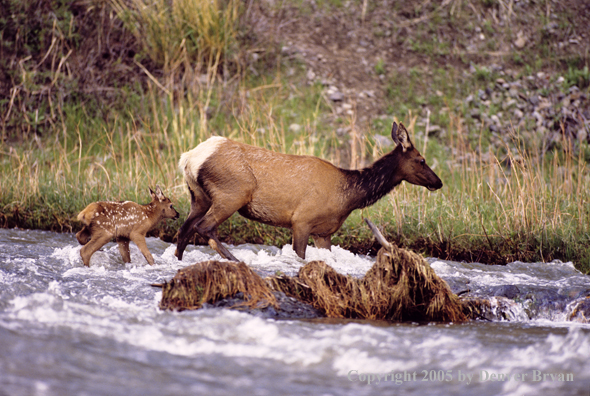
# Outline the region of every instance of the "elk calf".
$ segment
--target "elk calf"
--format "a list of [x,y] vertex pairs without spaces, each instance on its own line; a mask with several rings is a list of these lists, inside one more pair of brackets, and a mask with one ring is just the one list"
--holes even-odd
[[154,265],[154,260],[146,245],[145,236],[152,229],[162,220],[179,218],[179,213],[174,209],[170,200],[164,196],[158,185],[155,193],[150,189],[152,200],[149,204],[141,205],[131,201],[119,202],[97,202],[89,204],[77,217],[84,225],[83,229],[76,234],[76,238],[83,246],[80,252],[84,265],[89,266],[91,255],[115,237],[124,262],[131,263],[129,245],[132,240],[139,248],[150,265]]
[[291,228],[293,232],[293,249],[303,259],[310,234],[317,247],[331,249],[331,234],[337,231],[353,210],[366,207],[373,204],[403,181],[435,190],[442,187],[442,181],[426,164],[425,160],[415,148],[404,126],[393,122],[391,137],[397,144],[395,149],[364,170],[348,170],[339,168],[324,160],[309,156],[287,155],[233,141],[223,137],[212,137],[181,156],[179,166],[184,175],[191,197],[191,212],[179,231],[175,255],[180,260],[190,239],[195,232],[209,238],[209,244],[225,258],[237,261],[233,255],[219,242],[216,228],[236,211],[246,218],[275,226]]

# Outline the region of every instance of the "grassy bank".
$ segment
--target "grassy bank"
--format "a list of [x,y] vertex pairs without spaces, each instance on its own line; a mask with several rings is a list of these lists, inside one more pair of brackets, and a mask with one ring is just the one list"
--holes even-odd
[[[134,69],[137,81],[121,81],[110,102],[99,95],[90,99],[80,93],[82,100],[53,100],[51,95],[61,95],[59,81],[73,84],[72,75],[63,72],[67,53],[44,52],[56,58],[45,76],[25,59],[15,81],[21,81],[2,104],[4,120],[40,95],[36,92],[48,76],[54,90],[44,91],[49,104],[42,112],[29,110],[19,124],[4,124],[0,146],[0,226],[75,232],[81,227],[74,217],[89,203],[98,200],[120,200],[149,201],[148,188],[159,184],[181,214],[180,219],[163,225],[153,233],[170,242],[189,211],[189,198],[177,165],[180,155],[211,135],[221,135],[281,152],[319,156],[344,167],[357,167],[369,163],[393,147],[385,146],[393,119],[405,123],[415,144],[444,183],[443,189],[433,193],[405,183],[372,207],[352,214],[332,242],[359,252],[375,251],[373,238],[361,219],[367,216],[383,229],[387,238],[402,246],[445,259],[506,263],[516,260],[531,261],[572,260],[580,270],[590,273],[590,189],[586,142],[563,140],[558,149],[546,150],[531,140],[531,124],[515,125],[496,141],[489,129],[471,119],[460,105],[464,96],[488,88],[498,76],[479,68],[469,76],[448,66],[426,71],[418,67],[407,70],[408,79],[374,65],[374,72],[384,74],[385,105],[382,113],[362,123],[360,110],[353,106],[339,113],[321,81],[311,80],[305,62],[270,49],[253,63],[242,63],[238,45],[244,42],[244,29],[235,24],[236,35],[226,35],[206,52],[203,48],[203,32],[190,36],[179,35],[178,45],[149,41],[146,30],[126,28],[147,23],[124,4],[141,7],[139,0],[131,3],[115,2],[121,16],[119,29],[129,33],[129,41],[143,49],[142,56],[124,61]],[[224,240],[233,243],[251,242],[279,245],[290,243],[290,231],[252,223],[236,215],[219,229]],[[51,51],[75,39],[72,29],[57,25]],[[216,22],[218,27],[239,22],[248,10],[235,10],[238,15],[230,14]],[[435,123],[444,129],[444,133],[430,135],[425,128]],[[426,51],[413,40],[417,53]],[[168,20],[154,26],[173,23]]]
[[[180,155],[213,133],[283,152],[317,155],[338,163],[339,142],[333,135],[317,127],[320,115],[313,112],[300,117],[306,132],[296,134],[272,115],[301,108],[300,101],[287,99],[294,94],[288,82],[277,77],[265,90],[243,86],[236,88],[236,98],[247,98],[231,118],[221,114],[208,119],[202,118],[199,109],[188,100],[176,102],[170,97],[163,101],[156,90],[146,95],[146,114],[122,117],[109,123],[76,116],[75,109],[62,109],[69,122],[61,134],[15,146],[3,145],[1,149],[1,226],[76,231],[80,226],[75,220],[76,214],[90,202],[103,199],[148,201],[147,187],[159,184],[176,203],[182,219],[166,224],[156,234],[170,241],[189,210],[188,195],[176,164]],[[437,257],[495,263],[523,260],[530,261],[573,260],[580,269],[588,272],[590,211],[588,206],[590,191],[586,161],[573,151],[540,157],[521,152],[506,157],[490,151],[484,156],[477,153],[461,140],[461,131],[458,127],[450,145],[418,138],[411,119],[401,119],[407,124],[416,144],[445,183],[442,190],[432,193],[421,187],[404,184],[371,208],[353,214],[334,238],[334,243],[366,251],[372,246],[372,237],[361,221],[365,215],[384,228],[386,235],[401,246],[409,247]],[[251,242],[279,245],[290,242],[289,232],[247,221],[235,215],[220,231],[226,240],[234,243]],[[356,150],[357,162],[381,153],[370,139],[362,139]],[[301,93],[301,99],[314,96],[315,87],[311,86]],[[379,133],[388,137],[389,129],[364,132],[362,136]],[[222,93],[220,88],[209,94],[214,102]]]

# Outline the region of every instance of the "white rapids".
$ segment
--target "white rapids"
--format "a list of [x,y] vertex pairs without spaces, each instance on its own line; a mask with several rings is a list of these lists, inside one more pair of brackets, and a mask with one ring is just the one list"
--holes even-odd
[[[399,324],[380,322],[320,319],[308,320],[277,320],[221,308],[179,312],[160,311],[161,290],[149,285],[171,279],[178,270],[192,263],[221,258],[209,248],[189,246],[181,263],[174,256],[175,246],[150,237],[147,244],[155,259],[155,266],[149,266],[137,248],[131,243],[131,264],[124,264],[114,242],[93,255],[90,267],[83,267],[74,235],[35,231],[0,230],[0,395],[171,395],[182,394],[225,395],[358,395],[382,394],[427,395],[587,395],[590,388],[590,325],[566,319],[568,303],[590,296],[590,277],[577,272],[571,263],[513,263],[503,267],[427,259],[432,267],[457,292],[468,290],[474,295],[486,295],[513,302],[507,312],[487,320],[458,324]],[[323,260],[340,272],[360,277],[374,264],[374,258],[353,254],[336,246],[330,251],[308,247],[306,260],[300,260],[289,245],[281,249],[266,246],[248,245],[229,248],[233,254],[263,276],[278,271],[292,276],[309,260]]]

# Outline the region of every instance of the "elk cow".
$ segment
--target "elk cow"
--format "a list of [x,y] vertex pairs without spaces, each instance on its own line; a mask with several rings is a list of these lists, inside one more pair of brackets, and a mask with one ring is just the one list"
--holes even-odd
[[180,260],[189,241],[196,232],[209,239],[210,246],[226,259],[238,261],[219,241],[217,228],[236,211],[246,218],[267,224],[292,229],[293,248],[299,257],[304,258],[310,234],[317,247],[331,249],[331,235],[338,230],[352,211],[372,205],[404,180],[415,185],[423,186],[432,191],[442,188],[442,181],[430,168],[414,146],[403,124],[397,125],[394,121],[391,134],[396,145],[395,149],[368,167],[360,170],[344,170],[316,157],[291,155],[279,153],[233,141],[223,137],[212,137],[180,156],[179,166],[184,175],[191,197],[191,209],[188,217],[179,230],[175,255]]
[[76,234],[76,238],[83,246],[80,252],[84,265],[89,266],[91,255],[114,238],[116,239],[123,261],[127,263],[131,262],[129,246],[129,242],[133,241],[138,247],[150,265],[154,265],[154,260],[146,245],[145,236],[152,229],[163,219],[177,219],[180,215],[173,207],[170,199],[164,196],[158,185],[155,193],[150,189],[152,201],[144,206],[131,201],[119,202],[97,202],[89,204],[77,217],[84,225],[83,229]]

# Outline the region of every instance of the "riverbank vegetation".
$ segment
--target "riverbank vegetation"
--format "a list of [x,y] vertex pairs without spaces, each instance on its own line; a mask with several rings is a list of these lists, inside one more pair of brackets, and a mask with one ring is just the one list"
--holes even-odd
[[[221,135],[281,152],[319,156],[343,167],[361,168],[393,148],[389,135],[392,121],[404,122],[414,142],[443,181],[444,189],[434,192],[404,183],[374,206],[352,214],[332,242],[359,252],[376,252],[372,235],[361,220],[366,216],[382,228],[387,238],[400,246],[445,259],[498,263],[516,261],[572,260],[578,269],[590,273],[590,212],[588,47],[580,25],[588,16],[573,2],[568,8],[556,2],[518,2],[490,1],[474,2],[473,9],[458,0],[414,7],[370,5],[365,2],[286,2],[282,3],[184,0],[145,3],[140,0],[68,2],[0,1],[2,9],[0,105],[0,227],[36,228],[66,232],[78,231],[77,213],[93,200],[121,200],[148,201],[148,188],[159,184],[181,214],[180,219],[163,225],[152,234],[170,242],[189,211],[189,198],[177,165],[180,154],[212,135]],[[219,229],[227,243],[251,242],[279,245],[290,243],[290,231],[254,223],[235,215]],[[531,18],[536,18],[538,29],[531,29]],[[341,60],[346,54],[355,56],[354,61]],[[334,34],[324,32],[333,26]]]

